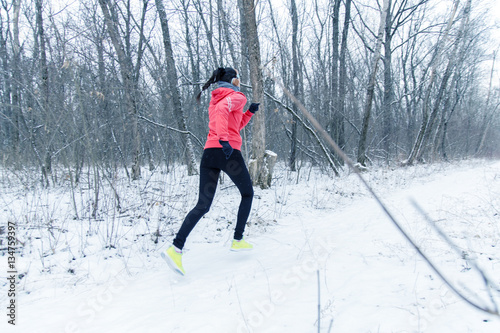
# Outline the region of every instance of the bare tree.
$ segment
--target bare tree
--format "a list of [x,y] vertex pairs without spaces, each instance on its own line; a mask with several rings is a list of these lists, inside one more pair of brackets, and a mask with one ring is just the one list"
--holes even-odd
[[[48,83],[49,77],[47,61],[47,55],[44,24],[43,22],[42,5],[42,0],[36,0],[36,11],[37,35],[40,47],[40,60],[41,82],[41,97],[39,100],[39,105],[46,117],[45,121],[49,123],[49,81]],[[45,180],[46,187],[49,185],[49,177],[52,171],[52,164],[51,147],[52,141],[50,138],[51,134],[47,133],[47,123],[44,131],[44,146],[42,166],[42,174]]]
[[[224,9],[222,0],[217,0],[217,6],[219,17],[218,15],[220,21],[219,24],[221,27],[220,32],[224,37],[220,40],[224,39],[227,44],[229,51],[230,58],[234,67],[238,68],[239,66],[236,52],[235,47],[231,38],[230,27],[230,22]],[[224,54],[221,50],[220,54],[222,59]],[[222,41],[220,44],[222,48]]]
[[[250,74],[249,61],[249,46],[247,38],[247,27],[245,21],[246,10],[242,0],[238,0],[239,13],[240,19],[240,37],[241,59],[239,69],[242,79],[242,83],[249,83]],[[245,89],[243,86],[243,91]]]
[[200,17],[206,32],[207,40],[209,44],[210,53],[212,58],[213,67],[217,68],[221,65],[218,60],[213,40],[213,25],[212,18],[213,20],[212,10],[212,2],[213,1],[209,0],[209,12],[208,16],[210,20],[210,25],[207,23],[200,0],[193,0],[194,4],[197,11]]
[[[0,69],[0,127],[2,163],[9,165],[16,161],[38,166],[45,186],[58,180],[61,163],[70,174],[74,165],[76,182],[86,165],[100,175],[108,175],[123,167],[134,180],[140,176],[140,160],[148,159],[151,169],[163,162],[169,165],[179,159],[188,166],[188,173],[196,172],[193,144],[203,146],[198,138],[205,136],[207,115],[191,99],[199,88],[200,74],[226,62],[239,69],[249,101],[262,102],[262,109],[243,133],[245,144],[252,142],[250,162],[256,184],[269,182],[265,153],[266,146],[275,150],[293,167],[300,168],[303,158],[334,168],[337,161],[307,120],[295,113],[297,106],[272,80],[262,78],[262,65],[280,79],[306,107],[311,109],[346,153],[394,162],[394,156],[409,155],[413,160],[496,153],[495,140],[498,135],[498,93],[479,83],[488,79],[478,64],[485,59],[484,32],[487,27],[470,0],[470,13],[466,15],[467,1],[450,1],[453,16],[433,9],[434,2],[426,0],[387,0],[387,10],[380,34],[379,16],[384,13],[382,0],[376,8],[370,0],[296,0],[287,2],[288,12],[280,13],[276,2],[239,0],[239,6],[229,6],[230,2],[222,0],[181,0],[172,3],[172,11],[166,10],[163,23],[152,1],[80,0],[81,13],[69,19],[64,11],[52,13],[52,3],[44,0],[1,0]],[[174,21],[181,29],[172,31]],[[318,80],[318,73],[324,73],[324,80]],[[191,111],[199,116],[190,118]]]
[[339,26],[340,22],[340,10],[341,0],[333,0],[332,27],[332,51],[330,89],[330,96],[331,120],[330,131],[334,139],[338,144],[343,135],[342,131],[343,117],[339,109],[339,90],[340,86],[339,77],[339,62],[340,54],[339,50],[340,30]]
[[[135,73],[139,72],[139,68],[134,68],[130,52],[128,52],[130,38],[129,34],[131,30],[127,30],[123,41],[120,32],[120,28],[118,19],[118,15],[116,11],[116,3],[112,0],[99,0],[99,4],[103,13],[108,30],[108,32],[118,58],[126,102],[127,112],[130,118],[132,128],[133,148],[133,152],[132,179],[136,180],[141,177],[141,145],[140,132],[138,128],[138,115],[136,101],[136,84],[138,77]],[[147,0],[144,0],[144,7],[143,11],[145,11],[147,6]],[[141,65],[141,61],[137,61],[137,66]],[[126,4],[130,7],[130,1]],[[139,37],[142,39],[143,35]]]
[[490,128],[496,115],[498,114],[497,110],[500,105],[498,102],[493,108],[491,104],[492,96],[492,84],[496,57],[498,50],[493,53],[492,65],[490,73],[489,85],[488,89],[487,98],[485,104],[485,109],[490,111],[485,112],[481,133],[480,139],[476,149],[476,154],[480,154],[483,150],[487,135]]
[[338,104],[337,108],[342,120],[339,122],[337,142],[340,148],[344,150],[345,144],[345,124],[344,120],[346,119],[346,100],[347,78],[347,66],[346,61],[347,47],[348,35],[351,18],[350,19],[351,9],[351,0],[345,0],[345,12],[344,23],[342,33],[342,37],[340,50],[339,63],[339,81]]
[[[418,0],[416,3],[409,0],[391,0],[389,4],[389,8],[387,12],[385,26],[384,54],[383,58],[384,70],[384,86],[382,106],[382,119],[383,123],[382,130],[382,144],[386,157],[387,162],[391,155],[391,147],[393,140],[394,131],[392,127],[394,122],[393,109],[395,93],[394,92],[393,73],[392,69],[393,47],[392,43],[395,35],[413,16],[414,13],[422,6],[428,2],[428,0]],[[406,41],[401,42],[406,44]]]
[[[3,91],[0,97],[0,104],[6,106],[0,110],[0,119],[13,119],[13,111],[11,97],[14,84],[11,79],[9,69],[9,64],[10,60],[7,48],[7,43],[9,31],[9,27],[8,23],[10,20],[8,8],[6,3],[2,3],[2,8],[6,13],[7,23],[4,28],[4,17],[0,15],[0,59],[3,82],[0,79],[0,87]],[[14,141],[13,134],[13,125],[10,121],[0,122],[0,140],[7,141]],[[2,151],[2,158],[6,160],[6,151]]]
[[13,128],[12,139],[16,161],[19,157],[20,151],[20,116],[21,112],[20,89],[20,82],[21,78],[20,71],[20,59],[21,47],[19,37],[19,18],[20,14],[21,0],[14,0],[13,3],[14,10],[13,25],[13,46],[12,69],[12,75],[14,79],[12,81],[12,100]]
[[259,112],[253,117],[252,136],[252,160],[249,164],[249,170],[254,184],[266,189],[270,186],[272,175],[272,169],[266,162],[266,151],[265,147],[266,143],[265,136],[266,132],[265,125],[265,109],[264,100],[263,77],[261,66],[260,45],[258,35],[255,11],[256,3],[252,0],[242,0],[242,6],[244,15],[241,19],[245,27],[247,34],[250,75],[252,86],[252,102],[261,103]]
[[471,5],[471,0],[468,0],[464,8],[460,25],[453,49],[448,59],[447,65],[441,81],[437,96],[435,99],[433,109],[430,115],[428,123],[426,127],[419,151],[416,157],[417,160],[421,159],[425,151],[428,150],[428,142],[432,140],[433,135],[432,134],[434,130],[437,117],[441,109],[441,103],[444,98],[447,89],[448,83],[451,77],[460,53],[465,50],[459,48],[462,45],[468,45],[463,43],[465,28],[468,22]]
[[[155,0],[159,18],[160,18],[163,36],[163,41],[167,64],[167,70],[168,82],[174,111],[178,124],[180,130],[187,132],[185,116],[182,108],[180,94],[178,86],[178,79],[172,47],[168,23],[163,2],[163,0]],[[188,133],[184,135],[186,146],[186,163],[188,167],[188,174],[193,175],[198,174],[192,141]]]
[[[294,95],[299,101],[301,98],[300,93],[300,89],[299,74],[300,70],[298,55],[299,51],[298,34],[298,16],[296,2],[295,0],[291,0],[291,5],[290,12],[292,20],[292,62],[293,84],[293,89]],[[289,164],[292,171],[296,171],[296,161],[297,139],[297,127],[298,119],[294,116],[292,121],[291,144],[290,159]]]
[[391,0],[384,0],[383,6],[380,10],[380,22],[375,46],[370,69],[370,74],[366,93],[362,128],[358,146],[357,162],[363,166],[366,166],[367,137],[372,106],[374,95],[378,65],[381,53],[381,48],[383,40],[385,23],[386,23],[386,18]]
[[[437,72],[437,68],[440,63],[443,45],[446,40],[452,26],[459,3],[458,0],[455,3],[453,10],[444,33],[443,38],[440,39],[435,47],[435,52],[431,62],[432,66],[427,90],[423,102],[423,116],[421,126],[411,152],[407,160],[402,163],[412,165],[416,159],[421,155],[423,144],[426,139],[426,135],[428,135],[429,116],[429,107],[432,89],[436,79]],[[437,108],[441,100],[442,95],[440,96],[434,105]],[[446,88],[447,79],[442,81],[442,89]]]

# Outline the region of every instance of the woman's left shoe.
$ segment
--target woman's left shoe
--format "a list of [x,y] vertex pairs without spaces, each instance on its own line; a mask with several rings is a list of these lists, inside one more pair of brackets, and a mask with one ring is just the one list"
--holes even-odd
[[253,245],[249,243],[243,239],[239,240],[235,240],[235,238],[232,242],[232,245],[230,249],[232,251],[248,251],[253,249]]
[[183,276],[186,274],[182,265],[182,250],[181,252],[172,245],[166,250],[161,253],[162,258],[166,261],[169,267],[175,272]]

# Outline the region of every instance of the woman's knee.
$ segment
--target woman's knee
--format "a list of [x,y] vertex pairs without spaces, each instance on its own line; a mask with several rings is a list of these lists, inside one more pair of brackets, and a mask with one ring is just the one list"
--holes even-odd
[[248,198],[252,199],[254,195],[253,187],[251,186],[248,187],[241,191],[241,196],[244,198]]
[[197,214],[203,215],[209,212],[211,206],[211,202],[205,202],[199,201],[195,207],[194,209],[199,213]]
[[202,217],[209,212],[210,208],[211,207],[196,207],[195,209],[197,213],[198,216]]

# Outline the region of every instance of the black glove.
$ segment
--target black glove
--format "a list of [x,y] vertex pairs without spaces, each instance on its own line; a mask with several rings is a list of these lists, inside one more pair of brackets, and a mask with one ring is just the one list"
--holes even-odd
[[256,113],[259,109],[259,104],[261,103],[252,103],[249,108],[248,110],[252,113]]
[[233,149],[229,143],[230,142],[226,141],[219,140],[219,142],[222,146],[222,149],[226,157],[226,159],[229,159],[233,151]]

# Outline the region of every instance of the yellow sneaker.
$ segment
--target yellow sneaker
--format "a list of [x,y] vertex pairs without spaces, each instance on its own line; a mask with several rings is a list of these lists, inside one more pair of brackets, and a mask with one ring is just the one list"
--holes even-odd
[[230,249],[232,251],[248,251],[253,249],[253,245],[249,243],[243,239],[239,240],[234,240],[232,241],[232,245]]
[[172,245],[166,250],[161,253],[162,258],[166,261],[169,267],[175,272],[183,276],[186,274],[182,265],[182,252],[178,252],[174,246]]

